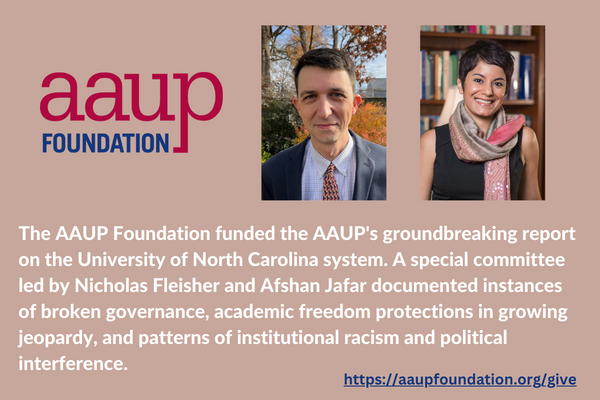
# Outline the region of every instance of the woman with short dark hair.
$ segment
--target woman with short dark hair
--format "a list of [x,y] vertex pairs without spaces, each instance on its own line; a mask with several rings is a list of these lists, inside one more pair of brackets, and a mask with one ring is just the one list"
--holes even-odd
[[534,131],[526,126],[524,116],[507,116],[501,106],[507,93],[514,68],[513,56],[494,40],[480,40],[467,48],[460,61],[457,84],[459,91],[464,97],[450,118],[449,123],[424,133],[421,138],[421,200],[541,200],[537,178],[539,151],[537,140]]

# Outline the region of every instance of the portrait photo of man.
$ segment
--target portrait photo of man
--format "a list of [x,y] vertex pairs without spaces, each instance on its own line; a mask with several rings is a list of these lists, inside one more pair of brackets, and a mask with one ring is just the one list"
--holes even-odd
[[386,148],[363,139],[348,127],[363,98],[356,92],[356,67],[351,58],[343,51],[329,48],[318,48],[307,52],[298,61],[293,71],[296,92],[292,102],[300,116],[309,136],[301,143],[275,154],[262,165],[262,200],[386,200]]

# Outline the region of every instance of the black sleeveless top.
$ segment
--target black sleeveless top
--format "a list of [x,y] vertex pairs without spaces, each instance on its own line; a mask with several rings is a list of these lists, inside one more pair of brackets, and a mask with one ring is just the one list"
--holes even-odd
[[[436,157],[434,165],[434,174],[432,188],[432,200],[483,200],[485,187],[484,176],[484,170],[485,162],[471,163],[460,160],[457,156],[452,145],[450,136],[449,125],[447,124],[435,128],[436,138]],[[518,142],[509,155],[511,200],[517,200],[521,176],[524,168],[521,156],[522,128],[518,133]]]

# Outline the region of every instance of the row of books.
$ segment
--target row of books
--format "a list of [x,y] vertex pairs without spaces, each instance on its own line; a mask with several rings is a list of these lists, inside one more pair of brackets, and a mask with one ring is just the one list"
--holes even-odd
[[421,32],[433,32],[456,33],[466,33],[481,34],[500,35],[523,36],[531,36],[532,32],[532,25],[464,25],[460,26],[438,25],[421,25]]
[[430,115],[421,115],[420,120],[420,135],[421,135],[425,132],[434,128],[437,126],[438,122],[440,116]]
[[421,99],[427,100],[432,99],[439,100],[443,100],[447,98],[449,87],[457,84],[458,70],[458,62],[465,50],[457,50],[431,51],[421,50]]
[[[427,131],[435,128],[438,124],[439,116],[431,115],[420,115],[420,135]],[[531,118],[529,115],[525,115],[526,125],[527,126],[531,127]],[[513,115],[512,113],[507,115]]]
[[[445,100],[449,92],[449,87],[457,84],[458,70],[458,63],[465,50],[455,50],[431,51],[421,50],[421,99],[426,100]],[[534,54],[525,54],[521,55],[518,51],[510,51],[514,58],[514,70],[513,75],[510,79],[510,83],[507,100],[531,100],[533,97],[534,67]]]

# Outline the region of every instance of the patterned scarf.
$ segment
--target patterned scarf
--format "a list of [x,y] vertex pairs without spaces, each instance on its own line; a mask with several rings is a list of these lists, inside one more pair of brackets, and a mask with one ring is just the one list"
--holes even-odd
[[523,115],[506,117],[503,107],[498,111],[485,135],[478,127],[473,119],[464,107],[464,101],[460,101],[449,121],[450,134],[453,147],[459,159],[468,162],[485,162],[485,172],[484,179],[485,183],[484,200],[510,200],[510,175],[509,154],[518,142],[517,134],[526,122]]

